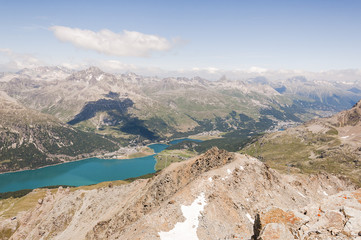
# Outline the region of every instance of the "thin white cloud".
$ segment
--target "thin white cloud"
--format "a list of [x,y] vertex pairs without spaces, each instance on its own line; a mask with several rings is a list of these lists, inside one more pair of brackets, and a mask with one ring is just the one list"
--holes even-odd
[[134,65],[121,62],[117,60],[94,60],[88,59],[80,63],[76,63],[66,62],[60,64],[60,66],[75,70],[79,70],[87,68],[94,66],[98,67],[104,71],[106,72],[113,73],[119,73],[133,71],[138,71],[143,68]]
[[94,50],[100,53],[117,56],[132,56],[143,57],[148,56],[155,51],[166,51],[172,48],[174,44],[165,38],[155,35],[144,34],[139,32],[125,30],[120,33],[115,33],[107,29],[104,29],[98,32],[76,28],[71,28],[63,26],[52,26],[50,29],[58,39],[64,42],[70,42],[75,46],[80,48]]
[[254,66],[252,68],[251,66],[248,70],[249,72],[254,73],[260,73],[258,74],[264,73],[268,71],[268,69],[258,67]]
[[[191,78],[195,76],[199,76],[206,79],[213,80],[217,80],[225,76],[228,80],[245,80],[259,76],[263,76],[272,81],[280,81],[297,76],[303,76],[310,80],[335,81],[360,83],[361,79],[361,69],[327,70],[329,71],[314,72],[299,70],[280,69],[276,70],[253,66],[254,67],[244,68],[224,69],[213,67],[200,67],[173,69],[165,69],[158,66],[143,66],[120,61],[113,59],[84,59],[79,61],[70,60],[69,62],[57,63],[58,65],[75,70],[79,70],[87,68],[91,66],[97,66],[103,70],[110,73],[116,73],[133,72],[140,75],[166,77],[187,77]],[[0,48],[0,72],[11,72],[20,70],[26,68],[33,68],[50,64],[45,63],[32,55],[14,52],[10,49]]]
[[105,68],[103,69],[108,70],[112,72],[119,71],[135,71],[139,68],[132,64],[126,64],[116,60],[105,60],[99,62],[100,67]]
[[15,71],[26,68],[32,68],[40,66],[44,64],[44,63],[35,57],[31,55],[27,54],[21,54],[13,52],[11,49],[6,49],[0,48],[0,54],[2,61],[0,61],[0,71]]

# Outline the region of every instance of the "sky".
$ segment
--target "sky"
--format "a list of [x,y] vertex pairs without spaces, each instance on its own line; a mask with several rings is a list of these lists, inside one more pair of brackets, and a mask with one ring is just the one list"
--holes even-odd
[[0,71],[15,71],[22,68],[44,65],[60,65],[76,69],[92,65],[116,72],[130,71],[147,73],[201,71],[210,73],[220,71],[245,70],[256,71],[289,69],[311,71],[319,71],[347,69],[359,69],[361,61],[361,1],[353,0],[289,0],[285,1],[271,0],[201,0],[163,1],[159,0],[145,1],[134,0],[130,1],[115,0],[39,1],[0,0]]

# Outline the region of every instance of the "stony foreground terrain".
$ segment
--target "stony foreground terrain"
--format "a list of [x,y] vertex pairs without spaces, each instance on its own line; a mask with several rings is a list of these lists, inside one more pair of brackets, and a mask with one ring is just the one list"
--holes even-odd
[[[258,160],[246,155],[234,154],[214,148],[204,154],[186,161],[173,164],[152,178],[118,186],[113,185],[91,190],[73,190],[59,188],[54,194],[49,190],[44,198],[40,198],[32,209],[28,210],[0,221],[0,232],[4,239],[160,239],[322,239],[361,239],[358,235],[361,230],[361,189],[356,190],[353,185],[334,176],[323,174],[306,177],[302,175],[281,175]],[[29,194],[35,194],[38,189]]]

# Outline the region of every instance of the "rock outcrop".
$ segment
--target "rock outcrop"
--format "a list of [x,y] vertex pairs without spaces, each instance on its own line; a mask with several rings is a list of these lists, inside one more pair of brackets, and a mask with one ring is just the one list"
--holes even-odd
[[32,210],[18,215],[16,221],[17,228],[10,239],[169,239],[324,239],[357,239],[361,221],[361,189],[357,190],[350,183],[328,174],[313,175],[309,177],[301,175],[282,175],[256,159],[247,155],[234,154],[214,148],[204,154],[186,161],[172,164],[151,179],[141,180],[128,184],[91,190],[78,190],[73,192],[60,188],[56,194],[48,193]]
[[336,115],[333,120],[336,122],[336,126],[340,127],[347,126],[353,126],[360,125],[361,119],[361,101],[360,101],[354,105],[350,110],[344,111]]

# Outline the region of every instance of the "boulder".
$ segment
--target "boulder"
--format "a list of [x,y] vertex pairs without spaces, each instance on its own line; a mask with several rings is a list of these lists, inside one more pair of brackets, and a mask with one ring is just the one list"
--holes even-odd
[[284,223],[270,223],[266,225],[262,231],[258,239],[259,240],[288,240],[295,239],[294,237]]

